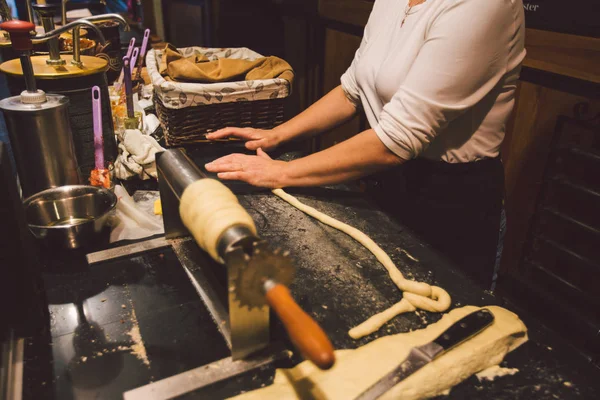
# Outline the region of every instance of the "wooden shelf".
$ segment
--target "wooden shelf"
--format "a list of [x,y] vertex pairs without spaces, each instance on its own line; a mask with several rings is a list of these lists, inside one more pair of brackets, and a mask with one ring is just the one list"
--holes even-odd
[[531,29],[526,29],[526,43],[527,55],[522,66],[600,84],[600,39]]

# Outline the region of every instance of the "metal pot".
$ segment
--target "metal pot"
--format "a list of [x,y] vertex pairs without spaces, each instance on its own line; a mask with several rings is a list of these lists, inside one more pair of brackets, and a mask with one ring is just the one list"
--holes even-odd
[[74,249],[94,243],[100,236],[103,231],[111,211],[116,207],[117,199],[116,195],[107,189],[92,186],[80,185],[72,185],[48,189],[27,198],[24,203],[26,218],[30,230],[36,238],[42,240],[51,246],[57,246],[70,249]]

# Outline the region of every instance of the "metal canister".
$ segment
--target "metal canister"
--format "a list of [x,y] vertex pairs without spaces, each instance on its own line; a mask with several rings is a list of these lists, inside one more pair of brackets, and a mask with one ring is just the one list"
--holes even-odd
[[[95,168],[93,123],[91,89],[94,85],[100,87],[101,93],[102,119],[104,148],[105,157],[106,161],[115,161],[117,153],[117,145],[115,140],[107,81],[105,71],[106,64],[105,60],[95,58],[103,64],[99,69],[93,70],[89,59],[84,61],[88,67],[93,72],[87,75],[56,79],[49,78],[45,79],[36,73],[36,79],[38,88],[48,93],[64,95],[69,98],[69,109],[70,123],[73,133],[73,139],[81,176],[85,178],[90,176],[90,171]],[[7,81],[11,94],[19,93],[25,88],[21,76],[7,75]]]
[[[37,56],[31,57],[31,62],[33,73],[37,82],[37,87],[47,93],[58,94],[66,96],[70,99],[69,105],[70,125],[72,129],[75,149],[81,177],[89,177],[91,170],[95,168],[94,155],[94,145],[93,122],[91,102],[91,88],[95,86],[100,87],[102,93],[103,129],[105,160],[110,161],[116,160],[117,148],[111,116],[111,112],[107,78],[105,73],[108,67],[106,60],[96,57],[82,56],[76,52],[72,55],[49,54],[50,56]],[[20,60],[16,59],[5,62],[0,66],[0,70],[6,74],[7,82],[11,94],[18,95],[25,89],[25,84],[23,71]],[[93,30],[98,31],[101,42],[105,40],[98,28],[89,21],[79,20],[45,34],[46,39],[55,37],[71,26],[82,24],[86,25]]]
[[80,180],[72,133],[69,121],[68,109],[69,101],[65,96],[57,95],[46,95],[46,101],[42,102],[29,104],[22,101],[21,96],[10,97],[0,101],[0,107],[3,111],[9,134],[24,198],[51,187],[80,184]]

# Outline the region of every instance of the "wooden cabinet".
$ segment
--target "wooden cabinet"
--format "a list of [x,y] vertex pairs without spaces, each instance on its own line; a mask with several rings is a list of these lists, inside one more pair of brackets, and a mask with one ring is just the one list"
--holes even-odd
[[[323,67],[323,94],[328,92],[340,84],[340,78],[350,65],[361,41],[361,37],[339,30],[327,27],[325,29],[325,51]],[[351,120],[340,126],[322,135],[318,139],[317,146],[319,150],[332,146],[355,135],[361,131],[362,116],[356,116]]]
[[525,304],[555,329],[571,339],[576,338],[576,344],[598,362],[600,358],[600,344],[596,338],[600,329],[600,302],[595,283],[600,281],[600,121],[600,39],[528,30],[527,45],[528,54],[518,88],[516,104],[503,147],[506,181],[507,234],[504,245],[499,290],[512,294],[521,304]]
[[[350,65],[361,42],[364,28],[373,5],[373,1],[363,0],[319,0],[319,15],[323,26],[322,30],[324,45],[324,51],[322,67],[322,77],[323,81],[321,95],[325,94],[340,84],[340,78]],[[342,125],[320,136],[315,143],[317,151],[334,145],[349,138],[367,128],[367,124],[365,116],[361,114]]]

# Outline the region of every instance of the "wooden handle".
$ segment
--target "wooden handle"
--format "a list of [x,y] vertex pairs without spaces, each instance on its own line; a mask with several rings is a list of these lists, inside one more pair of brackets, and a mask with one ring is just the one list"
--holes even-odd
[[305,312],[299,306],[292,297],[287,287],[281,284],[276,284],[266,292],[266,298],[268,303],[275,311],[283,323],[291,340],[304,357],[310,360],[321,369],[328,369],[332,367],[335,361],[334,349],[328,337],[319,325]]

